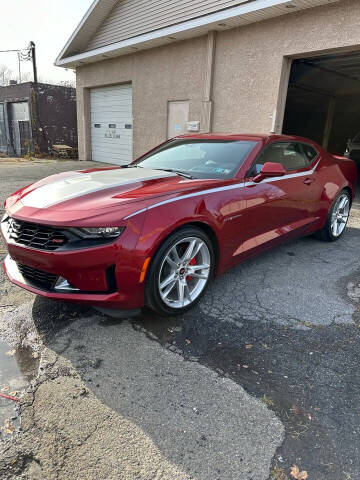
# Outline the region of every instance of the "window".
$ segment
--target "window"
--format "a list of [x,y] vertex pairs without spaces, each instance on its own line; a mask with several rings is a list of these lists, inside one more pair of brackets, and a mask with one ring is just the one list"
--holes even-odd
[[300,144],[305,156],[310,163],[316,158],[318,154],[317,150],[313,147],[309,145],[304,143],[305,144]]
[[188,174],[195,178],[211,178],[218,179],[232,178],[248,156],[256,144],[256,142],[237,140],[216,140],[174,139],[161,146],[151,153],[138,161],[136,165],[143,168],[162,169],[170,169]]
[[281,142],[272,144],[261,152],[255,161],[248,174],[248,176],[254,176],[258,174],[264,164],[268,162],[277,163],[281,163],[287,171],[290,171],[305,168],[316,158],[318,152],[311,145],[295,142]]

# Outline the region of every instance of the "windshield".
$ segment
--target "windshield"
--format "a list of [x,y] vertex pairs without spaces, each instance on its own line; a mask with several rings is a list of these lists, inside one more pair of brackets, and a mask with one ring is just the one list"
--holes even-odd
[[139,167],[157,169],[171,170],[180,172],[188,175],[194,178],[215,179],[221,179],[232,178],[248,156],[250,152],[256,144],[256,142],[237,140],[215,140],[175,139],[168,142],[133,164]]

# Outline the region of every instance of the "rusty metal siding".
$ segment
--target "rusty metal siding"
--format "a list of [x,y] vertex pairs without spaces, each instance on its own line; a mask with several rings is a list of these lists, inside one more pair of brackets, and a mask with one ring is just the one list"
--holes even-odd
[[73,88],[54,85],[38,84],[37,99],[39,117],[37,123],[41,130],[38,127],[37,138],[38,145],[41,152],[49,152],[53,144],[65,144],[73,147],[77,147],[77,127],[76,104],[76,90]]
[[30,98],[31,82],[26,82],[24,83],[0,87],[0,102],[22,101]]
[[[10,155],[23,155],[28,152],[49,153],[53,144],[66,144],[73,147],[77,147],[76,90],[73,88],[39,83],[36,88],[33,82],[0,87],[0,152]],[[20,114],[26,111],[27,115]]]
[[209,14],[245,3],[249,3],[249,0],[187,0],[180,2],[177,0],[119,0],[97,32],[88,44],[85,50],[90,50],[142,34]]

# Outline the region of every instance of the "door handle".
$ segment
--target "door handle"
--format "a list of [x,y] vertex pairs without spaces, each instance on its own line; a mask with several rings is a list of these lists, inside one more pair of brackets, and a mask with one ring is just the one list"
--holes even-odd
[[306,178],[303,183],[307,185],[311,185],[314,181],[314,179],[310,178]]

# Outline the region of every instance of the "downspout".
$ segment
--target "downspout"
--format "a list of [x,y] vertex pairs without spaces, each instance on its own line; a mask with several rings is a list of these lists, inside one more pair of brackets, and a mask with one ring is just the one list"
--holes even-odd
[[214,71],[216,51],[216,31],[209,31],[207,37],[206,54],[205,77],[203,93],[202,111],[201,130],[205,133],[212,133],[213,113],[213,97],[214,75]]

